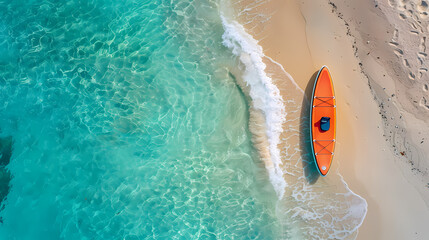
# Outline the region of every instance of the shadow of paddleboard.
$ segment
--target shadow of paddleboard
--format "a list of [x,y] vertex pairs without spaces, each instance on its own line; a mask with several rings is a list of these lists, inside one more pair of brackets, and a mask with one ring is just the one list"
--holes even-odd
[[307,85],[304,94],[301,111],[300,120],[301,118],[300,129],[300,143],[302,155],[302,164],[305,176],[309,184],[315,184],[320,176],[312,154],[311,140],[310,133],[310,112],[311,98],[314,85],[317,76],[318,70],[312,76]]

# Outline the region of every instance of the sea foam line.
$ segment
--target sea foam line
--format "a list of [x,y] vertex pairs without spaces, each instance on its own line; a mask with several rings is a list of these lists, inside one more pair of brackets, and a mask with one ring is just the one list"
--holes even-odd
[[288,78],[301,93],[304,93],[304,91],[296,82],[292,76],[293,75],[290,75],[284,68],[282,64],[281,66],[281,64],[270,57],[268,56],[264,56],[268,59],[273,63],[279,67]]
[[357,226],[352,230],[351,231],[351,232],[358,231],[358,230],[361,226],[366,217],[368,210],[368,204],[366,200],[366,199],[352,191],[349,187],[347,183],[344,179],[342,175],[341,175],[338,170],[337,173],[339,175],[342,182],[345,186],[348,191],[352,194],[359,198],[359,199],[363,201],[364,205],[364,213],[362,217],[361,215],[361,220]]
[[287,185],[283,177],[283,172],[280,166],[282,164],[280,156],[280,150],[278,147],[280,140],[280,135],[283,130],[282,126],[285,121],[287,115],[280,91],[269,76],[265,73],[266,65],[263,61],[265,55],[262,48],[254,38],[246,32],[243,26],[236,21],[227,21],[225,17],[221,16],[224,30],[223,39],[223,44],[232,50],[233,54],[239,57],[240,61],[244,64],[245,68],[243,75],[243,79],[249,87],[249,93],[252,100],[253,107],[257,110],[259,110],[264,114],[266,127],[266,132],[268,139],[270,156],[273,166],[266,165],[269,174],[270,180],[274,187],[280,200],[283,196]]

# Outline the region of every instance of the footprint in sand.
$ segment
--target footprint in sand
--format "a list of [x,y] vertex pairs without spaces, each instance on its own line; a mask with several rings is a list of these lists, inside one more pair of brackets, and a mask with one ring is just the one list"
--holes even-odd
[[415,35],[419,35],[419,32],[415,30],[411,30],[410,33]]
[[426,58],[427,54],[423,52],[419,52],[418,54],[417,52],[417,57],[421,65],[423,65],[424,62]]
[[391,46],[395,47],[399,45],[397,42],[392,41],[388,43],[390,44],[388,45],[392,45]]
[[410,71],[408,76],[410,78],[408,79],[415,80],[415,74],[414,74],[411,72]]
[[424,84],[423,87],[423,91],[427,92],[429,89],[429,88],[428,84]]
[[393,8],[395,8],[401,12],[405,12],[404,13],[400,13],[399,17],[403,20],[407,18],[411,18],[417,21],[421,20],[418,18],[427,18],[428,16],[429,5],[427,0],[415,0],[411,1],[407,0],[388,0],[389,5]]
[[429,104],[426,98],[425,97],[421,97],[423,98],[420,100],[420,106],[424,107],[426,110],[429,110]]
[[414,30],[415,32],[416,30],[417,34],[419,33],[423,33],[423,29],[421,25],[421,23],[419,20],[416,22],[411,22],[410,25]]
[[399,35],[398,29],[395,29],[393,35],[392,39],[395,43],[398,39]]
[[403,64],[404,66],[409,68],[410,67],[409,63],[407,59],[403,59]]
[[420,39],[420,43],[419,48],[420,52],[425,52],[426,50],[426,37],[423,37]]
[[[423,76],[428,70],[425,68],[421,68],[417,71],[419,72],[419,78],[421,79]],[[427,86],[427,84],[424,85]]]
[[398,1],[395,7],[399,10],[402,11],[406,10],[406,3],[409,1],[403,0],[399,1]]
[[419,3],[421,4],[418,4],[417,8],[420,12],[424,12],[428,10],[428,5],[427,1],[424,1],[424,0]]
[[419,13],[421,18],[426,18],[428,15],[427,9],[428,11],[428,5],[427,1],[421,1],[419,5],[418,3],[417,9]]
[[403,50],[398,48],[394,50],[394,52],[398,57],[403,56]]
[[421,79],[423,76],[427,71],[427,69],[425,68],[421,68],[417,71],[419,72],[419,78]]
[[[415,24],[417,23],[412,22],[410,23],[409,24],[413,30],[410,31],[410,33],[417,35],[419,35],[419,33],[422,33],[421,27],[418,25]],[[419,27],[420,29],[420,30],[418,29]]]
[[397,8],[399,10],[404,10],[405,8],[406,2],[408,1],[404,0],[388,0],[389,5],[394,8]]

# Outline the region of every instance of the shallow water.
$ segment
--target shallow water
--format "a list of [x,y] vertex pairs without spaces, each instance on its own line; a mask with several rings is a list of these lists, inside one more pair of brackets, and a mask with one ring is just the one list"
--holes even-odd
[[277,239],[282,231],[276,215],[277,196],[250,140],[248,106],[229,69],[237,67],[232,52],[222,45],[223,28],[217,2],[207,0],[197,1],[76,1],[7,1],[0,5],[0,137],[11,137],[13,142],[12,156],[7,167],[12,176],[9,191],[1,212],[0,239],[230,239]]

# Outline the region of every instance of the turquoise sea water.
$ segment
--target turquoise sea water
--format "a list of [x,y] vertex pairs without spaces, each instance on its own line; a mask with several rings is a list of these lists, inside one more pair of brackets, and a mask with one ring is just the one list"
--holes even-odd
[[219,11],[219,3],[213,0],[87,1],[0,1],[0,86],[1,188],[2,205],[0,231],[0,239],[277,239],[282,234],[276,215],[277,197],[267,175],[266,171],[250,141],[251,137],[248,128],[248,104],[228,69],[235,66],[235,56],[222,43],[223,28]]

